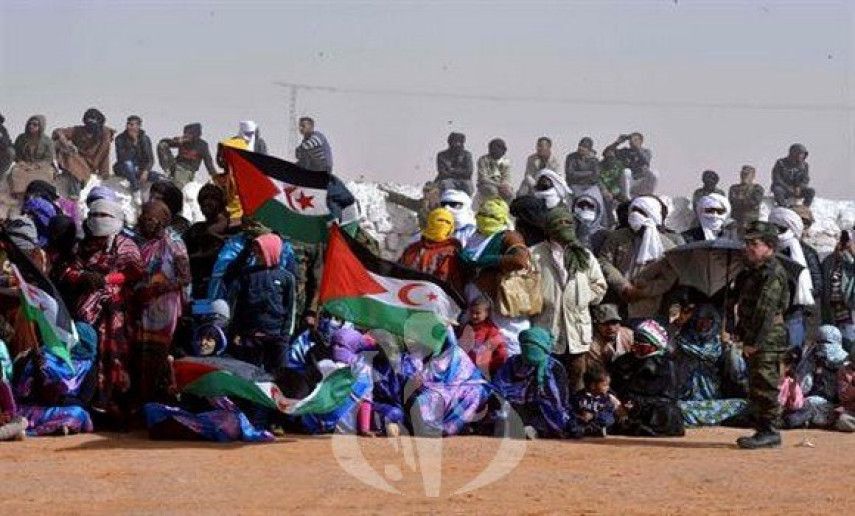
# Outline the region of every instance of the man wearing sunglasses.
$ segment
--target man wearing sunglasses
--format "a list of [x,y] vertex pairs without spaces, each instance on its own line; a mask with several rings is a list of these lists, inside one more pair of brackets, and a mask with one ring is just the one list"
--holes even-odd
[[687,243],[696,241],[713,240],[720,238],[737,238],[735,228],[730,219],[731,207],[729,201],[723,194],[717,193],[700,196],[694,206],[699,225],[683,233],[682,236]]

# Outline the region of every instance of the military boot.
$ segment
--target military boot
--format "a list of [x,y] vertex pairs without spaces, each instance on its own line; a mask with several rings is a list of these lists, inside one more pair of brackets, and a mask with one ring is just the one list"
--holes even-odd
[[781,446],[781,434],[774,429],[769,428],[758,430],[753,436],[747,437],[741,437],[737,439],[737,446],[742,449],[776,448]]

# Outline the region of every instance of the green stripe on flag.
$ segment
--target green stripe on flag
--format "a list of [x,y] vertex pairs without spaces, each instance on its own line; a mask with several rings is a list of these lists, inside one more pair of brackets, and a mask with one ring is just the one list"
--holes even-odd
[[42,338],[42,344],[47,351],[62,359],[70,366],[74,369],[69,350],[67,345],[56,332],[53,325],[47,320],[43,311],[29,303],[25,295],[21,294],[21,304],[26,319],[36,325]]
[[292,415],[315,414],[326,414],[336,409],[351,395],[352,387],[356,380],[350,367],[341,367],[322,379],[309,395],[288,409],[287,413]]
[[327,234],[327,224],[331,217],[327,215],[317,216],[301,215],[291,210],[279,201],[272,199],[265,202],[253,213],[252,217],[276,232],[297,241],[309,243],[317,243],[325,241]]
[[435,352],[439,351],[445,341],[447,333],[447,324],[436,313],[431,311],[407,309],[399,306],[391,305],[369,297],[337,298],[326,302],[324,306],[330,313],[345,320],[364,327],[384,329],[398,336],[418,339],[421,344],[426,346]]
[[184,387],[183,391],[192,394],[202,397],[225,396],[236,396],[264,407],[277,410],[277,403],[254,382],[244,379],[229,372],[219,370],[207,373]]

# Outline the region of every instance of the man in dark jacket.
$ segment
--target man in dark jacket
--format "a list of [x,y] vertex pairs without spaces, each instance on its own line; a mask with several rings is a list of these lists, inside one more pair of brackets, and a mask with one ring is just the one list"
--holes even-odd
[[437,175],[434,182],[439,184],[441,191],[449,189],[461,190],[472,196],[474,190],[472,182],[473,168],[472,154],[464,148],[465,140],[465,134],[453,132],[448,135],[448,149],[437,153]]
[[138,115],[132,115],[127,118],[126,129],[115,138],[116,156],[116,162],[113,166],[113,172],[118,176],[126,178],[129,182],[136,201],[139,202],[139,192],[141,184],[146,183],[154,163],[154,158],[151,141],[141,128],[142,120]]
[[1,113],[0,115],[0,175],[4,174],[11,164],[14,159],[14,147],[8,132],[4,125],[5,119]]
[[810,206],[815,194],[815,190],[809,186],[809,167],[806,161],[808,154],[806,147],[799,142],[790,146],[788,156],[777,160],[772,171],[772,184],[771,189],[776,202],[779,206],[790,207],[800,198],[805,205]]

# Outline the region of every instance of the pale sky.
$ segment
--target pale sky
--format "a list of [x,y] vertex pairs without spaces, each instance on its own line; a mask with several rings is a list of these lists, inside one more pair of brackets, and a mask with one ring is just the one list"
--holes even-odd
[[235,133],[239,119],[256,119],[273,154],[293,159],[288,112],[289,90],[274,83],[280,81],[332,87],[351,91],[299,90],[296,115],[312,115],[333,145],[336,174],[344,178],[418,183],[435,176],[435,153],[443,148],[449,130],[462,131],[475,158],[484,153],[490,137],[505,138],[517,183],[538,136],[551,136],[562,161],[582,136],[591,135],[599,151],[620,133],[637,130],[645,134],[666,194],[689,193],[705,168],[718,170],[725,187],[737,179],[741,164],[755,164],[760,182],[768,188],[771,166],[793,142],[805,143],[818,196],[842,199],[855,199],[855,1],[738,1],[640,0],[575,2],[543,1],[345,1],[313,2],[0,0],[0,109],[14,138],[30,114],[45,114],[51,127],[78,124],[86,107],[99,106],[113,128],[123,129],[127,114],[140,114],[153,141],[178,134],[185,123],[199,121],[210,143]]

